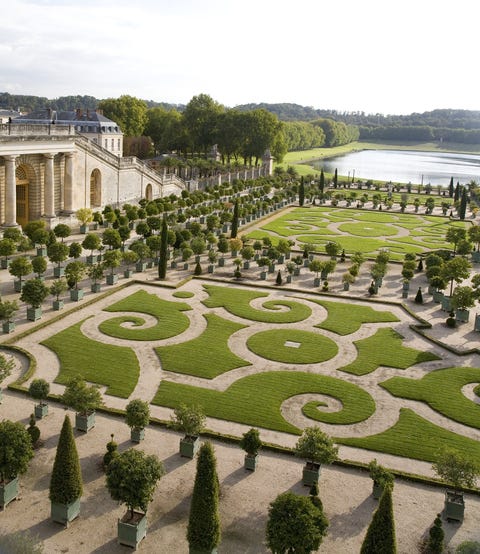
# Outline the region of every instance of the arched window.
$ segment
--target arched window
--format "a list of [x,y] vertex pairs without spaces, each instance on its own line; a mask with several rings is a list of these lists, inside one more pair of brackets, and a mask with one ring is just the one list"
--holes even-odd
[[90,207],[92,208],[101,207],[101,173],[98,169],[94,169],[91,174],[90,181]]

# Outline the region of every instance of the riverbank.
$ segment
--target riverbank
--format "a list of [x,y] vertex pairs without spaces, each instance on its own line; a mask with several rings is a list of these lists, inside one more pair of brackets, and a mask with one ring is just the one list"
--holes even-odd
[[[480,153],[480,145],[471,145],[456,143],[449,143],[427,142],[423,143],[390,141],[386,142],[369,142],[357,141],[344,145],[331,148],[319,148],[301,151],[293,151],[286,154],[282,163],[275,165],[286,170],[290,166],[294,166],[300,176],[312,175],[317,176],[320,172],[314,169],[309,164],[315,161],[332,158],[340,155],[363,150],[403,150],[433,152],[447,152],[471,154],[476,154]],[[330,176],[325,174],[327,178]]]

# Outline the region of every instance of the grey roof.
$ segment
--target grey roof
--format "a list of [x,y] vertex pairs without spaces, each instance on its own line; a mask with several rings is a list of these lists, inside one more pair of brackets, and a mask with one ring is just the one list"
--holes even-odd
[[116,133],[121,134],[121,130],[115,122],[109,119],[99,112],[92,110],[58,111],[47,108],[31,112],[28,114],[15,118],[15,123],[38,123],[43,124],[53,122],[57,124],[73,125],[77,127],[81,127],[80,132],[95,133]]

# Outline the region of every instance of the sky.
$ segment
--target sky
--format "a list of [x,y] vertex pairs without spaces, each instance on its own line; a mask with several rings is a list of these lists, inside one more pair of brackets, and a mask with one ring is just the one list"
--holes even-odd
[[125,94],[144,99],[186,105],[193,96],[204,93],[227,107],[250,103],[294,103],[319,109],[386,114],[405,114],[443,108],[480,110],[480,95],[478,91],[478,24],[476,0],[245,0],[9,0],[0,22],[0,92],[42,96],[52,99],[67,95],[90,95],[99,99],[116,98]]

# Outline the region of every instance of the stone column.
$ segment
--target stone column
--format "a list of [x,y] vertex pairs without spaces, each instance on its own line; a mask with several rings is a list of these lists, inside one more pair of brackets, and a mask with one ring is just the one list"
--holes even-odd
[[5,163],[6,176],[5,199],[5,221],[4,225],[8,227],[18,226],[16,219],[17,218],[16,207],[16,185],[15,162],[17,156],[13,155],[4,155]]
[[73,194],[74,172],[74,152],[67,152],[65,155],[65,162],[64,185],[64,211],[66,214],[70,214],[74,212],[73,207]]
[[46,161],[45,166],[45,185],[44,183],[45,191],[45,206],[44,213],[45,217],[50,218],[55,218],[54,193],[54,154],[43,154]]

